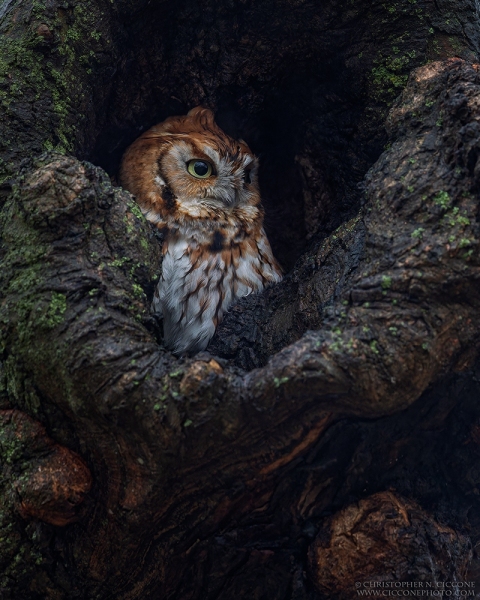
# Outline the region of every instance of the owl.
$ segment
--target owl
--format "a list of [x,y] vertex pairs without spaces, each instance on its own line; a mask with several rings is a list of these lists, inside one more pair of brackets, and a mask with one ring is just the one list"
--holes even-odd
[[263,227],[263,214],[258,183],[258,161],[244,141],[232,139],[218,127],[210,110],[197,106],[185,116],[171,117],[148,130],[128,148],[122,160],[120,178],[121,185],[134,195],[146,218],[164,232],[162,272],[153,300],[153,310],[163,316],[165,346],[178,355],[193,354],[206,348],[224,314],[237,299],[262,290],[269,284],[282,280],[282,271],[274,257]]

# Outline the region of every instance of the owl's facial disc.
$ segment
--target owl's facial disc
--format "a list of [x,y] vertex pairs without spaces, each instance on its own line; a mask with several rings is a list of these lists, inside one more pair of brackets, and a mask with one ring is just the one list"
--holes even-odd
[[172,135],[169,141],[167,150],[162,153],[157,162],[158,170],[156,184],[160,186],[164,196],[166,188],[179,201],[188,204],[206,204],[220,208],[231,208],[241,205],[256,205],[260,200],[257,179],[258,164],[253,154],[235,142],[227,140],[229,144],[211,140],[195,138],[189,141]]

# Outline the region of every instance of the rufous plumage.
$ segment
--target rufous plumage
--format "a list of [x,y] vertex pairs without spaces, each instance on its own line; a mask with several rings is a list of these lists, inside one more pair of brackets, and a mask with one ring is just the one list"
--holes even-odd
[[206,348],[225,312],[237,299],[262,290],[268,285],[281,280],[283,272],[274,257],[263,227],[264,216],[258,183],[258,161],[245,142],[232,139],[215,124],[213,112],[198,106],[184,116],[171,117],[148,130],[128,148],[123,158],[120,173],[121,184],[134,195],[146,218],[165,232],[162,271],[153,301],[153,310],[163,315],[165,345],[177,354],[193,354]]

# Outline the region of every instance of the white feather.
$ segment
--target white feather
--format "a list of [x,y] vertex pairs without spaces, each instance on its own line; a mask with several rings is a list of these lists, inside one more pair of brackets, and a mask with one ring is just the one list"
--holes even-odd
[[[163,270],[161,279],[158,285],[158,297],[155,297],[153,307],[156,312],[163,314],[165,345],[178,354],[198,352],[206,348],[215,331],[215,316],[219,321],[234,301],[239,298],[263,289],[263,279],[251,268],[254,263],[260,264],[259,257],[246,256],[240,259],[235,267],[232,261],[228,268],[219,253],[207,254],[204,260],[193,269],[188,252],[189,244],[197,244],[193,239],[178,235],[169,242],[163,261]],[[275,274],[271,280],[279,280],[279,276]],[[223,292],[223,300],[220,296],[220,287]]]

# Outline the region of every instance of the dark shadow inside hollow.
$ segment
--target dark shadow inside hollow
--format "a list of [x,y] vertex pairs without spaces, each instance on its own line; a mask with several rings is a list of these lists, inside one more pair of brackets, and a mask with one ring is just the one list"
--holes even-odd
[[[290,271],[311,240],[322,238],[356,213],[362,200],[357,185],[381,151],[384,135],[383,128],[365,135],[365,81],[348,66],[345,54],[351,42],[347,32],[339,40],[334,19],[329,30],[327,20],[333,16],[321,14],[326,8],[305,4],[293,13],[288,3],[263,2],[260,7],[245,3],[235,8],[227,2],[215,3],[208,1],[201,6],[188,2],[180,6],[171,2],[148,5],[123,24],[118,40],[121,55],[110,96],[108,113],[89,159],[106,169],[110,175],[116,175],[123,152],[141,132],[171,115],[186,113],[190,108],[201,104],[214,110],[218,124],[232,137],[245,139],[261,161],[260,184],[266,215],[265,225],[274,252],[286,271]],[[307,21],[311,29],[304,30]]]

